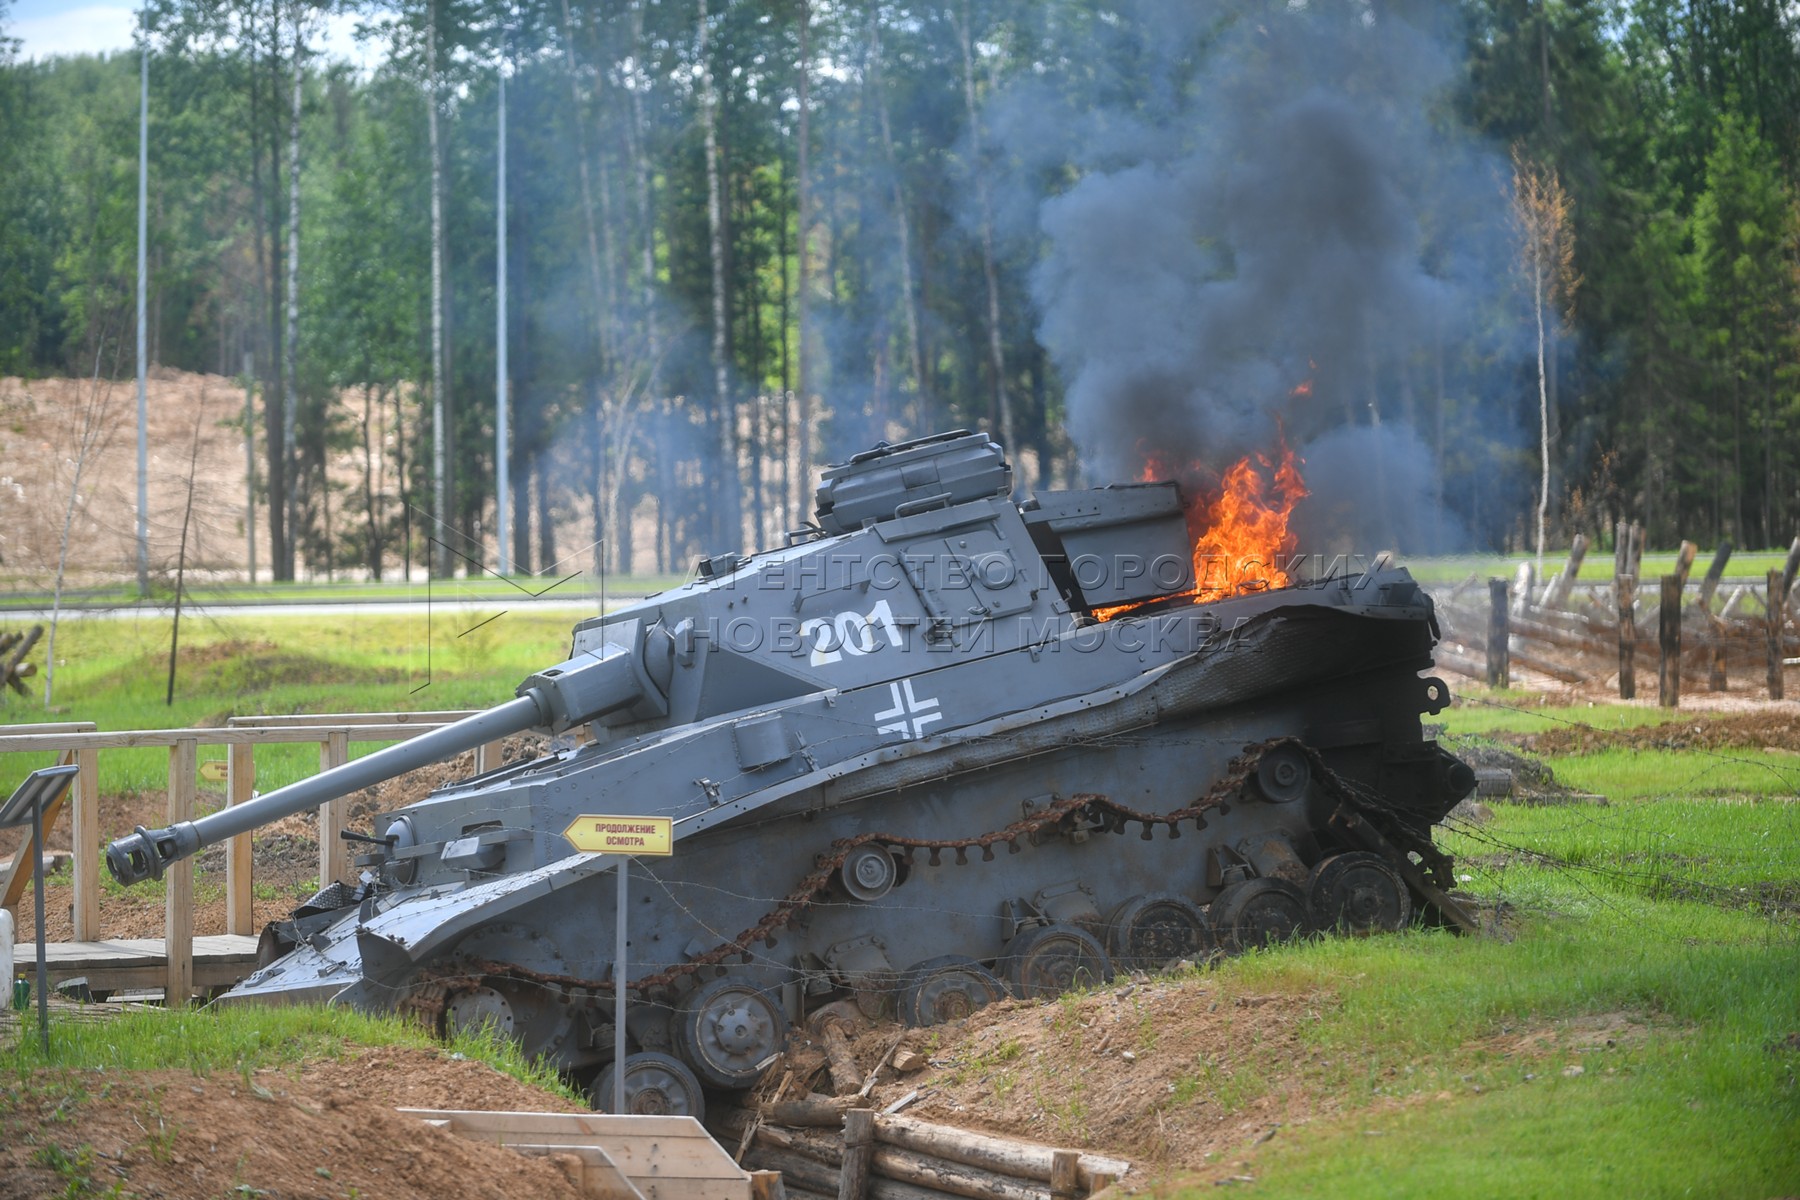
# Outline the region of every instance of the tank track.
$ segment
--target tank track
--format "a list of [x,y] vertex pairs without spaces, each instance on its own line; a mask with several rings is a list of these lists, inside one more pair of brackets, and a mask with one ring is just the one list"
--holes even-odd
[[[927,839],[876,832],[836,840],[792,891],[737,936],[683,962],[626,984],[643,1001],[666,1003],[673,999],[677,983],[735,957],[744,964],[753,961],[752,947],[775,948],[778,933],[801,917],[830,887],[835,872],[855,849],[873,844],[900,854],[910,866],[919,851],[927,852],[930,865],[938,865],[944,852],[954,852],[958,866],[968,863],[970,850],[980,850],[983,862],[995,860],[997,847],[1004,844],[1011,855],[1021,852],[1021,843],[1075,816],[1087,818],[1095,832],[1123,834],[1134,824],[1141,826],[1141,840],[1152,840],[1159,825],[1176,839],[1187,821],[1204,831],[1208,814],[1223,816],[1251,782],[1264,758],[1277,751],[1296,751],[1307,759],[1314,779],[1337,805],[1332,825],[1387,859],[1399,874],[1454,925],[1473,930],[1475,921],[1444,893],[1455,886],[1451,859],[1417,832],[1408,829],[1375,796],[1365,796],[1330,769],[1318,752],[1294,737],[1281,737],[1246,746],[1217,781],[1193,803],[1166,813],[1143,812],[1096,793],[1074,793],[1000,829],[963,838]],[[450,998],[458,991],[492,980],[514,981],[554,990],[563,1004],[583,1006],[611,1002],[613,981],[534,971],[518,964],[467,958],[420,971],[396,1009],[435,1030],[441,1029]]]

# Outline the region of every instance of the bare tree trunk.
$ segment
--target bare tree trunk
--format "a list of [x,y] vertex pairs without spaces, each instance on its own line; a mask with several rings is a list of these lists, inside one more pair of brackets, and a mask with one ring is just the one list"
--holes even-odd
[[166,706],[172,706],[175,689],[180,622],[185,580],[185,558],[192,513],[197,470],[197,464],[204,418],[205,390],[203,385],[196,412],[191,447],[186,496],[179,544],[172,623],[172,636],[167,679]]
[[1537,332],[1537,361],[1540,405],[1540,491],[1537,511],[1536,534],[1536,568],[1538,578],[1542,578],[1546,520],[1549,500],[1549,439],[1547,379],[1546,375],[1544,303],[1545,268],[1541,254],[1534,250],[1533,257],[1534,312]]
[[363,471],[364,509],[368,529],[365,561],[369,569],[371,581],[381,581],[382,544],[376,479],[377,469],[373,425],[377,408],[372,384],[365,383],[361,435],[364,458]]
[[810,218],[809,133],[810,111],[810,0],[800,0],[798,107],[796,195],[796,226],[797,284],[795,300],[797,326],[796,381],[798,447],[792,525],[798,528],[809,516],[807,493],[812,471],[812,421],[809,368]]
[[913,273],[910,220],[891,129],[889,106],[881,71],[879,8],[872,10],[870,75],[875,94],[880,133],[892,184],[893,201],[899,250],[903,311],[908,342],[909,364],[914,380],[914,395],[909,416],[910,432],[917,435],[926,433],[928,385],[924,362]]
[[430,570],[445,578],[452,572],[447,543],[448,531],[447,417],[445,393],[442,164],[439,134],[438,85],[436,66],[436,0],[428,6],[427,53],[428,139],[431,164],[431,331],[433,434],[433,537],[438,539]]
[[101,390],[101,347],[96,345],[95,366],[87,400],[83,407],[82,420],[74,456],[74,471],[60,537],[58,559],[45,655],[44,704],[47,710],[52,704],[56,663],[55,648],[73,517],[80,497],[80,485],[89,461],[111,436],[111,423],[106,419],[111,397],[111,381]]
[[[289,130],[289,192],[286,279],[286,342],[284,352],[284,390],[287,400],[284,410],[284,449],[292,465],[296,438],[295,432],[298,403],[297,376],[297,353],[299,329],[300,128],[301,124],[303,36],[301,26],[300,6],[297,2],[289,9],[293,35],[292,84]],[[287,525],[291,535],[296,533],[299,484],[298,472],[293,470],[293,481],[286,490]]]
[[958,30],[963,66],[963,81],[971,151],[971,172],[974,178],[981,217],[982,256],[987,298],[988,350],[992,409],[991,420],[1001,443],[1010,448],[1013,440],[1012,413],[1005,386],[992,204],[985,172],[981,160],[983,151],[979,112],[976,100],[969,2],[963,0],[961,21]]
[[[262,73],[255,68],[256,51],[254,18],[250,23],[252,52],[250,95],[252,146],[252,180],[256,214],[258,292],[267,299],[265,403],[264,407],[272,580],[285,581],[293,579],[294,557],[288,513],[290,443],[286,413],[292,398],[282,388],[281,359],[284,345],[278,280],[282,270],[280,202],[280,153],[277,135],[263,128],[263,113],[278,108],[279,45],[279,4],[270,6],[270,57],[268,111],[263,106]],[[267,148],[268,186],[263,183],[264,152]]]
[[714,517],[715,544],[708,552],[736,549],[742,541],[734,404],[731,397],[729,378],[724,218],[717,129],[717,97],[708,56],[709,17],[707,0],[700,0],[696,56],[700,74],[708,199],[708,223],[712,294],[712,354],[715,392],[713,420],[720,474]]

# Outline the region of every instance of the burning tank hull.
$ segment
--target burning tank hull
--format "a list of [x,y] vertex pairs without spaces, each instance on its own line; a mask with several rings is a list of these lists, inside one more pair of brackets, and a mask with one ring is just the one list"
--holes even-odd
[[[326,1001],[413,1012],[450,1030],[491,1023],[576,1075],[603,1071],[596,1097],[611,1097],[616,971],[629,985],[627,1093],[635,1108],[696,1112],[705,1088],[748,1087],[807,1014],[861,1012],[930,1025],[1011,993],[1033,995],[1320,929],[1392,930],[1425,913],[1459,921],[1448,861],[1431,846],[1430,826],[1473,786],[1473,773],[1422,736],[1420,717],[1449,703],[1445,685],[1425,676],[1436,632],[1429,600],[1401,569],[1197,603],[1177,489],[1161,484],[1051,495],[1017,506],[998,446],[963,433],[880,449],[826,475],[818,528],[779,552],[705,563],[696,582],[577,627],[570,660],[529,680],[482,728],[430,749],[491,737],[496,721],[592,731],[591,742],[446,787],[382,820],[359,887],[339,883],[265,936],[270,960],[230,994],[230,1001]],[[673,855],[630,860],[623,967],[617,961],[616,854],[576,850],[601,819],[625,834],[671,822]],[[108,860],[125,877],[227,833],[179,828],[121,839]],[[317,802],[272,792],[265,815]]]

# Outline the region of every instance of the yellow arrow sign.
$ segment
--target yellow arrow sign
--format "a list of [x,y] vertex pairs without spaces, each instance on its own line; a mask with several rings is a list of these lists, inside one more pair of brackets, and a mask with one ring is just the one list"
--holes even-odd
[[227,781],[228,775],[228,763],[224,760],[207,760],[200,763],[198,770],[199,778],[208,782],[222,783]]
[[615,853],[637,856],[673,856],[672,819],[660,817],[616,816],[583,814],[575,819],[562,834],[578,851]]

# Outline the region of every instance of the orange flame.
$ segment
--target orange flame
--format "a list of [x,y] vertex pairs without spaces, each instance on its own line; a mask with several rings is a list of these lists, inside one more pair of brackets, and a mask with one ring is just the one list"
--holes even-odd
[[[1190,594],[1199,602],[1210,602],[1250,592],[1288,586],[1291,581],[1281,558],[1293,551],[1297,540],[1289,527],[1295,505],[1309,494],[1299,470],[1300,459],[1281,434],[1277,459],[1261,454],[1244,457],[1225,471],[1211,500],[1198,496],[1188,511],[1189,530],[1197,530],[1192,552],[1196,586]],[[1152,455],[1141,476],[1144,483],[1178,474],[1191,476],[1201,473],[1196,467],[1185,472],[1170,471]],[[1093,610],[1099,620],[1109,620],[1137,606],[1129,605]]]

